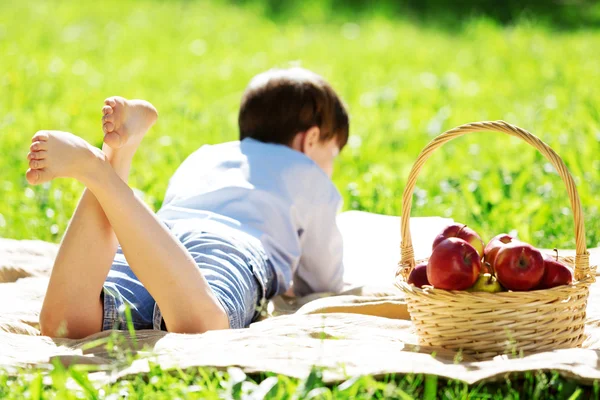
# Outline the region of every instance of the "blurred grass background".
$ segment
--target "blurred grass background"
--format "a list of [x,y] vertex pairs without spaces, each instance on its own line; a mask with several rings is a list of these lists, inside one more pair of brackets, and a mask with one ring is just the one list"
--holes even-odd
[[[137,153],[131,183],[154,209],[159,208],[170,176],[183,159],[201,145],[237,139],[237,110],[242,92],[252,76],[271,67],[298,64],[323,75],[346,101],[351,114],[351,140],[337,163],[333,180],[345,198],[345,208],[399,215],[402,191],[409,171],[420,150],[439,132],[471,121],[503,119],[527,129],[552,146],[563,158],[576,180],[586,216],[587,246],[600,246],[600,115],[599,108],[600,56],[599,6],[596,2],[478,1],[445,2],[440,0],[363,2],[357,0],[295,1],[221,0],[215,1],[157,0],[85,2],[32,0],[27,2],[0,2],[0,237],[60,241],[82,189],[76,181],[61,179],[40,187],[29,187],[24,178],[29,138],[39,129],[69,130],[101,146],[100,111],[104,98],[113,95],[147,99],[157,106],[161,117]],[[543,247],[574,247],[572,215],[564,186],[549,163],[526,144],[500,134],[480,133],[454,140],[433,156],[422,171],[414,199],[413,216],[443,215],[468,224],[488,239],[499,232],[516,230],[521,238]]]

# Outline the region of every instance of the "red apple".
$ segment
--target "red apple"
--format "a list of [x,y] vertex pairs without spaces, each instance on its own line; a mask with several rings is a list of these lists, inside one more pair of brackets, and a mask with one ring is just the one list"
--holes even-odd
[[428,281],[436,288],[448,290],[463,290],[472,286],[477,280],[481,270],[481,265],[480,256],[475,248],[464,240],[453,237],[444,240],[435,247],[429,261],[426,269]]
[[486,246],[484,250],[484,258],[485,262],[489,263],[493,268],[494,262],[498,252],[503,246],[516,240],[515,238],[505,233],[501,233],[490,240],[490,241]]
[[544,259],[540,251],[529,244],[515,241],[507,244],[500,248],[494,261],[494,267],[498,281],[507,289],[517,291],[523,291],[531,289],[537,286],[541,280],[544,274]]
[[473,230],[469,228],[463,224],[455,223],[447,226],[435,239],[432,248],[433,249],[444,240],[449,238],[454,237],[465,240],[469,244],[474,247],[480,256],[480,258],[483,257],[484,251],[484,244],[480,236]]
[[407,282],[416,286],[420,288],[425,285],[430,285],[428,280],[426,271],[427,263],[421,263],[416,265],[413,269],[409,275]]
[[548,254],[544,254],[544,274],[536,289],[546,289],[562,285],[568,285],[572,283],[573,279],[573,275],[570,269],[559,261],[558,260],[558,256],[555,258]]

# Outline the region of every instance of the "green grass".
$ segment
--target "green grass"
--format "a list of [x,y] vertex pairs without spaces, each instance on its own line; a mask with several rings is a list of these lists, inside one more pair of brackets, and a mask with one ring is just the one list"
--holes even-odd
[[[600,95],[594,86],[599,77],[600,32],[587,30],[557,32],[529,21],[503,27],[485,18],[473,19],[455,31],[371,13],[366,17],[357,14],[353,20],[318,18],[312,24],[301,18],[275,23],[260,12],[219,3],[176,1],[107,2],[80,6],[75,2],[1,2],[0,7],[0,105],[1,157],[0,162],[0,236],[59,241],[82,189],[72,180],[59,180],[43,187],[29,187],[24,179],[29,138],[39,129],[71,130],[97,145],[101,144],[100,111],[103,98],[114,94],[148,99],[157,106],[161,117],[135,158],[131,184],[141,191],[152,208],[159,208],[170,176],[183,159],[202,144],[237,139],[236,113],[241,94],[251,76],[275,65],[284,66],[296,61],[328,78],[350,106],[352,138],[337,164],[334,179],[345,199],[345,208],[389,214],[401,214],[401,195],[410,166],[430,139],[444,130],[470,121],[504,119],[536,133],[562,156],[576,180],[584,209],[588,247],[600,245],[600,221],[596,195],[600,190]],[[433,155],[419,178],[413,215],[448,215],[477,229],[486,240],[499,232],[517,230],[521,238],[543,247],[574,247],[573,222],[565,187],[544,158],[525,144],[501,134],[480,133],[455,140]]]
[[[411,20],[383,8],[361,13],[341,12],[311,2],[276,15],[259,2],[249,1],[242,8],[223,2],[161,1],[155,0],[86,2],[0,1],[0,201],[0,237],[59,241],[83,187],[68,179],[30,188],[24,179],[29,138],[39,129],[69,130],[97,145],[101,144],[100,113],[103,98],[112,95],[148,99],[157,106],[161,117],[135,158],[131,183],[154,210],[160,206],[169,178],[179,163],[200,145],[237,139],[236,113],[242,91],[252,75],[271,67],[298,63],[327,77],[347,103],[351,113],[351,139],[336,165],[334,180],[345,198],[345,208],[397,215],[401,213],[401,194],[411,165],[427,142],[446,129],[471,121],[505,119],[538,135],[561,155],[577,182],[586,221],[587,246],[600,246],[599,200],[600,182],[600,93],[596,88],[600,75],[600,31],[586,29],[568,30],[537,22],[534,15],[503,24],[486,17],[456,19],[456,24],[430,23],[430,19]],[[487,239],[499,232],[516,230],[521,238],[543,247],[574,247],[572,215],[564,186],[545,159],[525,144],[499,134],[480,133],[455,140],[432,156],[419,178],[412,215],[444,215],[469,224]],[[283,377],[255,379],[271,386],[272,399],[316,394],[346,398],[394,395],[397,399],[437,392],[440,398],[475,398],[484,391],[495,390],[492,398],[529,398],[538,388],[549,396],[575,392],[572,382],[549,374],[532,374],[507,384],[465,388],[461,383],[441,381],[424,385],[424,377],[404,377],[379,381],[367,377],[322,390],[318,377],[309,383]],[[214,397],[233,389],[226,374],[201,370],[183,377],[155,370],[149,379],[134,378],[86,395],[90,397],[127,393],[139,397],[147,391],[160,395]],[[36,373],[23,372],[15,379],[0,375],[0,397],[19,398],[55,395],[69,398],[59,385],[72,372],[64,371],[47,388]],[[578,387],[586,393],[597,393],[596,388]],[[237,388],[257,386],[251,379]]]
[[217,399],[221,398],[234,399],[380,399],[384,398],[405,400],[421,398],[426,399],[514,399],[599,399],[600,389],[597,384],[586,386],[578,385],[574,380],[562,378],[556,373],[535,372],[527,373],[519,377],[505,377],[493,383],[469,385],[455,380],[444,380],[422,374],[399,376],[388,375],[378,379],[367,376],[353,377],[338,385],[328,385],[323,382],[321,369],[313,369],[306,379],[296,379],[270,373],[248,376],[238,368],[232,367],[224,371],[196,368],[166,372],[153,364],[148,374],[119,381],[111,385],[98,386],[93,384],[87,376],[88,371],[80,366],[66,369],[58,365],[47,375],[39,371],[22,370],[19,375],[10,376],[0,371],[0,398],[13,399],[73,399],[82,398],[95,399],[99,398],[116,399],[128,398],[143,399]]

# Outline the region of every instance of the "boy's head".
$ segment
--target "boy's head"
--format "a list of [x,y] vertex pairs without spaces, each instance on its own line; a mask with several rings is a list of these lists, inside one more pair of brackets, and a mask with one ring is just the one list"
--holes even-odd
[[296,67],[288,69],[273,69],[257,75],[252,79],[243,96],[238,117],[240,139],[250,137],[263,142],[283,144],[302,152],[312,159],[331,177],[334,159],[347,142],[349,131],[348,115],[344,105],[333,89],[322,77],[305,69]]

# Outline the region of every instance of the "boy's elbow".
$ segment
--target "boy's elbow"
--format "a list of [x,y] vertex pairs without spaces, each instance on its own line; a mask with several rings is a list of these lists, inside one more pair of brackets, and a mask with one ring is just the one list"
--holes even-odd
[[331,285],[328,291],[332,292],[333,293],[339,293],[343,291],[343,287],[344,285],[342,280],[338,281],[335,282],[335,283]]
[[333,280],[331,287],[331,291],[337,293],[343,291],[344,285],[344,269],[343,264],[337,271]]

